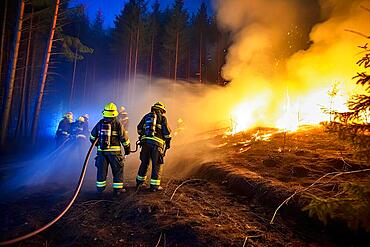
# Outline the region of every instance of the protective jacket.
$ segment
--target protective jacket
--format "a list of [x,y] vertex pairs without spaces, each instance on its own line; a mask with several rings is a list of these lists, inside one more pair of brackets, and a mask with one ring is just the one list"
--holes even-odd
[[156,111],[152,111],[144,116],[138,125],[137,130],[140,137],[141,143],[142,148],[140,154],[140,158],[141,162],[136,179],[137,187],[144,183],[150,162],[152,163],[152,172],[150,181],[150,185],[151,189],[157,189],[160,185],[161,181],[162,165],[164,162],[164,154],[166,149],[170,148],[171,132],[167,122],[167,118],[162,114]]
[[107,154],[117,155],[121,154],[121,143],[124,148],[125,154],[130,154],[130,141],[122,123],[121,123],[115,118],[103,118],[95,125],[91,132],[90,141],[93,142],[98,138],[102,138],[104,134],[104,126],[109,125],[110,130],[109,139],[109,145],[104,148],[99,140],[97,145],[98,151],[98,155],[102,153]]
[[97,175],[96,186],[98,191],[101,192],[105,190],[107,183],[106,179],[108,171],[109,164],[111,167],[113,178],[113,190],[117,193],[123,189],[123,173],[124,159],[121,153],[121,143],[123,146],[127,156],[130,152],[130,142],[126,132],[122,124],[114,117],[103,117],[94,127],[91,132],[90,141],[93,142],[98,138],[99,138],[97,146],[98,149],[95,161],[95,165],[97,168]]
[[[140,139],[142,143],[150,143],[158,146],[162,149],[169,148],[171,139],[171,131],[168,125],[166,116],[157,112],[150,112],[144,116],[140,122],[137,127],[137,131]],[[151,134],[147,132],[148,128],[152,128]],[[149,126],[153,121],[153,117],[155,122],[153,126]]]
[[63,137],[68,137],[71,131],[71,124],[70,120],[64,117],[59,123],[58,128],[56,133],[56,137],[58,138]]

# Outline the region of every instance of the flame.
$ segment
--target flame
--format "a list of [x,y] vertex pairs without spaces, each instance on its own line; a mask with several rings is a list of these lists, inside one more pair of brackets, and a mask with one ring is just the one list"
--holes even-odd
[[[272,1],[250,0],[240,1],[236,0],[224,1],[218,0],[218,20],[223,27],[231,31],[233,39],[233,43],[228,52],[225,64],[223,68],[223,77],[231,81],[230,88],[235,98],[230,99],[236,101],[234,107],[230,110],[233,120],[231,133],[236,133],[257,126],[273,127],[286,131],[296,131],[301,125],[314,124],[332,120],[332,115],[324,113],[323,108],[332,111],[344,112],[349,111],[346,103],[353,95],[363,93],[361,86],[357,86],[352,78],[359,72],[364,70],[363,66],[355,63],[365,54],[359,47],[367,42],[364,36],[348,31],[353,30],[361,34],[367,34],[370,29],[369,12],[360,7],[369,5],[369,0],[348,0],[318,1],[318,11],[326,18],[322,22],[307,24],[308,7],[313,7],[311,1]],[[272,92],[266,97],[260,94],[265,90]],[[243,100],[238,99],[244,92],[247,94]],[[333,83],[337,85],[337,89],[333,90]],[[303,38],[309,33],[309,39]],[[306,46],[301,43],[306,42]]]
[[261,97],[257,97],[253,99],[242,102],[233,109],[231,113],[231,120],[232,124],[230,134],[234,134],[256,126],[258,123],[258,119],[261,119],[261,108],[265,108],[266,102],[265,97],[268,95],[264,94],[266,95],[261,95]]
[[258,125],[269,127],[273,127],[285,131],[296,131],[302,125],[313,125],[332,120],[330,114],[325,113],[324,109],[330,111],[345,112],[349,111],[347,103],[353,93],[345,91],[344,84],[335,83],[329,87],[325,87],[321,89],[310,92],[305,95],[296,96],[296,98],[293,102],[287,89],[286,93],[285,102],[282,102],[278,108],[278,116],[275,122],[269,120],[261,113],[260,108],[265,109],[265,106],[271,102],[268,102],[268,97],[261,97],[257,99],[242,102],[235,107],[232,111],[232,129],[228,134],[234,134],[249,129]]

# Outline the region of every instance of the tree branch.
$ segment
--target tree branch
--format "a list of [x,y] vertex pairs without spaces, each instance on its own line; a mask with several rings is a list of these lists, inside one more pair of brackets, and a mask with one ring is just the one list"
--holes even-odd
[[370,39],[370,36],[369,36],[357,31],[348,29],[345,29],[344,31],[356,34],[363,37],[367,39]]
[[315,181],[309,186],[308,187],[297,190],[290,196],[283,201],[276,209],[271,219],[270,224],[273,224],[273,222],[279,209],[285,204],[289,202],[293,197],[299,193],[305,192],[306,191],[313,187],[320,181],[326,177],[333,175],[326,183],[327,183],[333,180],[333,179],[342,175],[354,174],[356,173],[369,172],[370,170],[370,168],[366,169],[352,171],[344,172],[334,172],[328,173],[319,178]]

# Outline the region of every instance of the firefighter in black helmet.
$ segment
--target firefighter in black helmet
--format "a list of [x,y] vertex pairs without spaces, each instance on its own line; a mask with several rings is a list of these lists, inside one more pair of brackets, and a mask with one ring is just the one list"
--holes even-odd
[[166,150],[170,148],[171,132],[167,122],[167,119],[165,115],[166,111],[165,104],[158,102],[151,107],[151,112],[145,115],[140,122],[137,127],[138,132],[142,148],[140,154],[141,163],[136,180],[137,186],[138,188],[144,183],[150,160],[152,163],[152,171],[150,183],[150,189],[153,191],[162,190],[160,184],[162,165],[164,162],[164,157]]
[[106,180],[109,163],[111,167],[113,176],[113,192],[117,195],[125,191],[123,187],[123,158],[121,152],[121,143],[124,148],[125,155],[130,154],[130,142],[125,129],[122,124],[117,119],[118,112],[115,104],[111,102],[106,105],[103,111],[103,119],[100,120],[91,131],[90,140],[92,142],[99,138],[97,146],[98,150],[95,164],[97,168],[97,180],[96,184],[98,192],[102,192],[106,187]]

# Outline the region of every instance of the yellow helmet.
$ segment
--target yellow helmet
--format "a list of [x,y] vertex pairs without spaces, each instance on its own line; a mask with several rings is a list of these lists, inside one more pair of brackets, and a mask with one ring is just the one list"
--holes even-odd
[[105,106],[103,112],[102,112],[104,117],[112,118],[118,116],[117,106],[112,102],[111,102],[106,105]]
[[82,116],[81,115],[78,119],[79,122],[85,122],[85,118]]
[[125,112],[125,107],[124,106],[120,106],[119,111],[119,113],[121,113]]
[[151,107],[154,109],[159,109],[165,112],[166,112],[166,108],[164,104],[161,102],[157,102]]
[[73,113],[72,112],[68,112],[64,114],[64,117],[70,121],[71,123],[73,120]]

